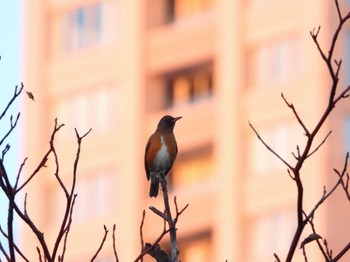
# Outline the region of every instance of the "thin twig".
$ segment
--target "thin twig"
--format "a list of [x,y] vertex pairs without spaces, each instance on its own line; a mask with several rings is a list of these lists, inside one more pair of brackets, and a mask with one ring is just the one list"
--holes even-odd
[[16,119],[14,123],[13,121],[13,117],[11,114],[10,121],[10,129],[8,131],[0,141],[0,147],[9,135],[10,135],[17,125],[20,117],[20,113],[18,113]]
[[152,206],[150,206],[149,209],[157,215],[161,217],[163,220],[167,220],[167,218],[166,214],[162,212],[156,208]]
[[73,209],[74,209],[76,199],[77,195],[78,194],[74,194],[70,210],[69,214],[69,218],[66,229],[65,230],[65,234],[63,244],[62,254],[60,256],[61,261],[64,261],[65,251],[66,253],[67,241],[68,237],[70,230],[70,229],[72,222]]
[[[16,244],[13,242],[14,247],[17,253],[21,256],[24,261],[29,262],[29,261],[24,255]],[[8,239],[8,236],[4,231],[0,225],[0,231],[3,236],[7,239]],[[1,245],[1,242],[0,244]],[[0,248],[1,250],[1,247]]]
[[20,177],[21,173],[26,162],[28,158],[27,156],[21,164],[19,170],[17,174],[16,180],[14,188],[16,190],[18,186],[18,184]]
[[[148,245],[146,244],[144,249],[142,253],[138,255],[134,262],[140,261],[144,255],[148,254],[152,249],[154,249],[163,238],[171,229],[172,228],[166,228],[166,220],[164,219],[163,231],[153,243]],[[180,216],[184,211],[188,208],[189,204],[187,204],[180,210],[178,210],[176,199],[177,198],[174,198],[174,202],[176,207],[176,215],[174,219],[174,222],[173,227],[175,227]]]
[[113,242],[113,248],[115,260],[117,262],[119,262],[119,260],[116,247],[116,239],[115,234],[116,228],[116,224],[114,224],[113,227],[113,232],[112,236]]
[[324,144],[330,135],[331,135],[332,131],[329,131],[325,137],[319,145],[311,152],[307,155],[307,158],[311,156],[316,152],[318,151],[320,147]]
[[340,11],[338,0],[335,0],[336,7],[338,15],[340,21],[342,21],[343,17],[342,19],[341,9]]
[[[319,248],[325,259],[325,261],[329,261],[329,258],[321,243],[320,239],[317,238],[316,241]],[[313,222],[314,217],[311,217],[308,221],[311,227],[313,234],[317,234],[314,223]],[[306,213],[304,213],[305,217],[307,217]]]
[[265,142],[257,131],[249,121],[249,125],[254,132],[258,138],[268,150],[284,163],[288,168],[289,169],[293,170],[293,167],[286,161],[277,153]]
[[108,231],[106,226],[104,224],[104,235],[101,242],[99,247],[94,255],[91,260],[91,262],[95,260],[99,253],[101,251],[106,240],[107,234],[108,236]]
[[275,253],[273,254],[276,260],[276,262],[281,262],[281,261],[277,254]]
[[177,245],[177,241],[175,224],[173,220],[169,203],[167,187],[167,183],[166,180],[164,176],[160,176],[159,180],[162,187],[164,204],[166,212],[167,221],[169,226],[170,232],[169,231],[170,236],[171,254],[171,262],[177,262],[178,260],[178,253],[179,253]]
[[36,247],[38,253],[39,261],[40,262],[44,261],[42,259],[42,257],[41,252],[39,247]]
[[0,241],[0,250],[3,254],[7,260],[8,261],[10,261],[10,257],[9,256],[6,252],[4,248],[1,243]]
[[307,255],[305,249],[305,244],[302,248],[304,259],[305,262],[308,262]]
[[[39,164],[33,172],[25,182],[17,189],[16,188],[16,193],[17,193],[24,188],[43,167],[45,167],[46,161],[47,163],[48,158],[52,151],[52,150],[51,146],[50,148],[44,156]],[[57,125],[57,119],[55,119],[55,124],[54,129],[51,135],[50,142],[50,146],[53,142],[56,134],[64,125],[65,124]]]
[[[51,140],[50,143],[50,148],[52,153],[54,157],[55,167],[55,171],[54,175],[56,178],[59,184],[64,192],[67,199],[71,198],[69,196],[69,195],[68,191],[66,187],[61,179],[59,175],[59,164],[58,157],[54,144],[54,140]],[[57,117],[55,120],[55,125],[57,125]]]
[[19,90],[18,91],[18,86],[15,86],[15,91],[13,96],[0,116],[0,120],[6,115],[7,111],[10,107],[12,104],[21,93],[22,92],[24,87],[22,82],[21,85],[21,86]]
[[305,125],[301,119],[295,108],[293,104],[288,102],[284,96],[283,92],[282,94],[281,92],[281,96],[284,101],[288,107],[292,110],[294,115],[299,123],[301,125],[305,132],[305,135],[308,136],[310,135],[310,133]]
[[350,242],[337,254],[339,255],[337,255],[333,258],[332,262],[335,262],[342,258],[342,257],[350,248]]
[[[143,229],[145,218],[146,211],[144,210],[143,210],[141,223],[140,226],[140,235],[141,247],[141,251],[140,253],[142,254],[144,250],[144,242],[143,233]],[[141,257],[141,262],[143,262],[143,257]]]
[[[75,130],[77,141],[77,145],[78,143],[73,169],[72,185],[69,194],[65,185],[60,183],[60,184],[64,191],[66,195],[66,207],[63,219],[62,220],[60,229],[57,236],[53,250],[52,255],[53,260],[54,260],[57,254],[59,246],[68,226],[69,222],[69,217],[73,211],[72,207],[72,203],[75,192],[76,180],[77,176],[78,164],[80,159],[81,145],[83,139],[90,133],[91,129],[82,136],[81,137],[76,129]],[[60,177],[58,175],[58,173],[56,177]],[[58,181],[62,181],[59,178]],[[51,152],[54,152],[54,148],[53,151]],[[58,163],[55,164],[58,165]]]

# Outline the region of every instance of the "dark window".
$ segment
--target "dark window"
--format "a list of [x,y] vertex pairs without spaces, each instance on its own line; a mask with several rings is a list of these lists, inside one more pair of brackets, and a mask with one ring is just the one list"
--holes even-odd
[[167,86],[168,89],[167,92],[168,93],[167,98],[168,99],[167,104],[168,107],[177,106],[184,104],[192,103],[200,101],[211,97],[213,92],[213,80],[212,65],[202,65],[200,66],[191,68],[171,74],[168,75]]

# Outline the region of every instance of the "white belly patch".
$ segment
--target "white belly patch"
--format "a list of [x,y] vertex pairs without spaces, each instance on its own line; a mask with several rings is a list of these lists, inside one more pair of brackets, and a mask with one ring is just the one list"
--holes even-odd
[[163,136],[161,136],[161,147],[156,156],[154,161],[154,165],[155,171],[167,170],[170,166],[170,162],[169,155],[166,144],[165,144]]

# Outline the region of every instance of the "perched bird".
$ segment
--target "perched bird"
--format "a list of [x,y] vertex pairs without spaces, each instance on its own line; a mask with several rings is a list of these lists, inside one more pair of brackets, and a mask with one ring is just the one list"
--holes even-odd
[[147,180],[151,180],[149,195],[151,197],[157,197],[159,188],[159,181],[158,176],[162,175],[165,177],[171,168],[176,158],[178,150],[176,140],[173,131],[176,122],[183,117],[173,117],[169,115],[164,115],[161,119],[158,124],[156,131],[151,135],[146,146],[144,160],[145,168],[147,176]]

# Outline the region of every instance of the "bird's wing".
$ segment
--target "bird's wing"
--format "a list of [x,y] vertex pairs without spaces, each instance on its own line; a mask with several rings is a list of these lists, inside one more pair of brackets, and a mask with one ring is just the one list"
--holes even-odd
[[150,178],[150,173],[147,167],[147,153],[149,149],[150,145],[150,141],[149,140],[146,146],[144,158],[144,165],[147,177],[147,180],[151,179]]

